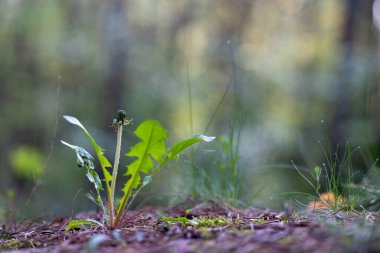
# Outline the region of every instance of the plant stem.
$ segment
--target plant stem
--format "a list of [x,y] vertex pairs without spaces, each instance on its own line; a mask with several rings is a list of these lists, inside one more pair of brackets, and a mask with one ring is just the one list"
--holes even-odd
[[136,174],[133,174],[131,178],[129,179],[132,182],[129,188],[125,191],[124,195],[121,200],[121,202],[117,211],[115,220],[114,225],[115,226],[118,224],[119,220],[124,209],[127,204],[129,198],[132,192],[133,185],[135,185],[135,180],[137,179]]
[[110,223],[111,227],[114,227],[115,223],[113,218],[114,214],[114,201],[116,182],[120,157],[121,146],[122,132],[123,124],[118,124],[117,127],[117,141],[115,155],[114,165],[112,174],[111,189],[111,199],[109,200],[110,204]]

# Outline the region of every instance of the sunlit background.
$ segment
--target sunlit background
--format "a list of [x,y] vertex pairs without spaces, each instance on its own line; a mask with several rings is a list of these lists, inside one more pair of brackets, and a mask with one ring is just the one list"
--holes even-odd
[[[323,146],[344,147],[348,140],[353,148],[361,146],[353,156],[358,181],[374,163],[380,147],[379,70],[380,0],[361,0],[175,0],[115,0],[105,1],[1,0],[0,8],[0,217],[10,210],[16,215],[34,217],[69,213],[97,208],[84,196],[91,188],[82,170],[76,166],[75,155],[60,143],[59,139],[93,150],[80,130],[62,120],[62,115],[76,116],[107,151],[107,155],[112,162],[116,135],[111,125],[117,109],[125,109],[135,124],[125,129],[123,153],[134,143],[133,129],[145,119],[157,119],[168,131],[170,144],[198,133],[215,136],[218,140],[186,152],[168,166],[142,194],[136,203],[137,208],[147,205],[170,205],[196,199],[236,199],[235,204],[279,207],[286,202],[295,202],[296,196],[286,197],[286,193],[312,191],[308,185],[292,167],[291,160],[306,171],[324,163]],[[122,157],[121,165],[128,162]]]

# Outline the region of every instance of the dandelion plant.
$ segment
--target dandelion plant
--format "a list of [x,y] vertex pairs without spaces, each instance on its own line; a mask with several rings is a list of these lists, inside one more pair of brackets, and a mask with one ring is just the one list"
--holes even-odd
[[[60,141],[71,149],[76,153],[78,166],[86,169],[86,176],[93,185],[96,191],[96,196],[88,195],[94,202],[100,206],[110,226],[115,227],[119,225],[122,214],[130,205],[142,188],[149,184],[156,173],[171,159],[178,156],[183,150],[196,143],[203,141],[210,142],[216,138],[202,135],[197,135],[176,144],[167,152],[165,142],[167,138],[167,131],[155,120],[146,120],[139,125],[134,132],[141,141],[130,148],[130,151],[124,155],[136,158],[132,163],[128,165],[124,174],[126,181],[122,190],[122,194],[119,205],[115,207],[115,193],[121,149],[123,126],[129,125],[132,121],[127,119],[127,113],[123,110],[118,110],[112,125],[117,129],[117,137],[114,163],[113,167],[104,154],[104,149],[97,144],[93,138],[79,120],[71,116],[64,116],[64,119],[70,123],[79,127],[86,135],[93,147],[99,161],[103,175],[103,179],[101,180],[94,167],[93,158],[84,148]],[[106,207],[101,197],[101,192],[105,189],[108,201],[108,206]],[[108,171],[112,167],[112,174]],[[104,189],[102,181],[106,184]]]

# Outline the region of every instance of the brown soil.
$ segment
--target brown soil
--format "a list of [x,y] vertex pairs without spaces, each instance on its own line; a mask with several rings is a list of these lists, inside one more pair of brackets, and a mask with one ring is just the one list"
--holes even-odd
[[[237,252],[241,253],[248,252],[324,252],[380,252],[380,230],[377,225],[380,219],[376,214],[354,214],[334,213],[327,211],[315,211],[301,214],[260,210],[253,208],[239,210],[229,207],[217,207],[209,205],[199,205],[191,210],[186,216],[191,223],[168,221],[162,219],[163,215],[171,217],[185,217],[185,210],[180,208],[170,209],[147,209],[143,211],[131,211],[126,214],[122,223],[117,230],[99,226],[89,226],[74,230],[65,231],[69,218],[57,218],[50,222],[23,222],[23,224],[3,226],[0,231],[0,252],[38,253],[55,252],[120,252],[133,253],[176,252],[180,253],[201,252]],[[76,219],[90,218],[100,220],[102,214],[94,213],[93,214],[77,215]],[[88,247],[94,246],[94,238],[99,239],[99,243],[94,250]]]

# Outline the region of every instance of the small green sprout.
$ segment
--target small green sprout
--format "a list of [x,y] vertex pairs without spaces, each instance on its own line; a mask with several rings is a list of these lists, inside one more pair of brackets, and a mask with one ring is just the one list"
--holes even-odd
[[[183,150],[194,144],[202,141],[209,142],[216,138],[202,135],[198,135],[175,144],[169,151],[166,151],[165,141],[167,138],[167,132],[156,120],[147,120],[141,123],[137,128],[134,133],[141,141],[131,147],[129,152],[124,155],[136,158],[132,163],[127,166],[127,171],[123,174],[128,178],[122,189],[123,194],[117,207],[115,205],[115,192],[121,149],[122,131],[124,126],[131,124],[132,120],[128,120],[125,110],[118,110],[111,125],[117,129],[117,136],[115,157],[113,166],[104,155],[105,150],[96,143],[94,139],[80,122],[79,120],[71,116],[64,116],[64,119],[70,123],[79,127],[86,135],[93,147],[99,161],[103,174],[103,179],[101,180],[94,168],[94,158],[84,148],[60,141],[71,149],[76,153],[78,166],[86,169],[86,175],[89,180],[94,186],[97,196],[89,194],[87,196],[102,208],[105,216],[108,220],[108,224],[112,227],[116,227],[119,224],[123,211],[129,207],[141,189],[150,183],[154,175],[170,160],[177,157]],[[104,205],[100,193],[104,189],[106,190],[108,201],[108,209]],[[111,174],[109,169],[113,167]],[[106,187],[103,187],[102,180]]]
[[93,219],[85,219],[83,220],[71,220],[68,224],[65,230],[66,232],[70,230],[79,229],[87,226],[91,226],[98,225],[102,227],[104,225]]
[[315,178],[316,182],[317,186],[316,184],[316,189],[319,190],[321,186],[320,183],[320,179],[321,173],[322,171],[320,166],[316,166],[314,169],[314,173],[313,177]]

